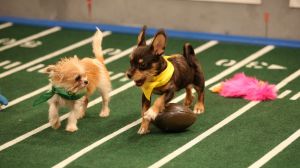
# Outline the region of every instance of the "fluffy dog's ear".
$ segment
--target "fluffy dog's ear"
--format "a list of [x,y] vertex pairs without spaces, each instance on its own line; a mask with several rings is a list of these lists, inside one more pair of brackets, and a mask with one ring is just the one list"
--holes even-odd
[[147,28],[146,25],[144,25],[139,35],[138,36],[137,42],[138,46],[145,46],[146,44],[145,37],[145,33]]
[[151,46],[155,55],[161,55],[163,54],[165,50],[167,37],[164,31],[165,30],[160,29],[162,30],[159,30],[156,34],[152,43]]
[[43,73],[52,74],[53,74],[55,69],[55,65],[50,65],[48,66],[44,69]]

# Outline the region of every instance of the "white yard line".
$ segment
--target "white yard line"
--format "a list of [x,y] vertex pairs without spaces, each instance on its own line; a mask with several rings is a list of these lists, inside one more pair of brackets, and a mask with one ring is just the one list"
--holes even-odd
[[114,80],[123,76],[124,76],[124,73],[122,72],[120,73],[119,73],[115,75],[110,77],[110,80]]
[[300,96],[300,92],[298,92],[298,93],[291,97],[290,100],[297,100]]
[[26,71],[28,72],[32,72],[36,70],[44,67],[46,65],[42,64],[39,64],[37,65],[27,69]]
[[0,67],[3,66],[4,66],[10,63],[12,61],[8,60],[4,60],[6,61],[0,62]]
[[285,90],[284,92],[280,93],[277,97],[278,99],[282,99],[283,98],[292,92],[291,90]]
[[8,105],[3,107],[3,109],[5,109],[17,104],[34,96],[46,91],[50,89],[50,85],[47,85],[34,91],[30,93],[20,97],[11,101],[10,101]]
[[42,37],[58,31],[62,29],[59,27],[54,27],[49,29],[48,29],[41,32],[27,37],[14,42],[14,43],[0,47],[0,52],[5,50],[19,45],[25,42],[26,42]]
[[[175,158],[189,149],[206,138],[207,137],[226,125],[256,105],[260,103],[259,101],[252,101],[247,104],[226,118],[198,136],[184,145],[174,151],[161,159],[150,166],[148,167],[151,168],[158,168],[164,165]],[[278,90],[280,89],[287,84],[295,79],[300,76],[300,68],[299,70],[290,75],[286,78],[276,85],[276,87]]]
[[282,151],[292,143],[300,137],[300,129],[299,129],[290,136],[266,154],[265,155],[250,166],[247,168],[259,168],[261,167],[270,160]]
[[[96,142],[84,148],[78,152],[77,152],[66,159],[62,161],[54,166],[53,167],[57,168],[64,167],[83,155],[102,144],[107,141],[115,137],[115,132],[111,134],[110,134]],[[253,55],[255,55],[255,58],[257,58],[262,55],[257,56],[256,54],[253,54],[251,55],[235,65],[233,66],[239,68],[227,68],[232,70],[228,71],[226,71],[231,73],[237,69],[242,67],[253,60]],[[117,136],[118,135],[137,125],[141,122],[141,119],[139,119],[131,123],[124,127],[123,127],[116,131],[117,132],[118,132]],[[201,49],[199,49],[203,47],[202,46],[198,47],[194,50],[198,49],[197,52],[201,52],[205,50]],[[207,81],[211,81],[217,79],[216,76]],[[176,98],[177,99],[173,99],[176,100],[171,102],[177,102],[181,100]],[[265,52],[261,52],[261,50],[255,53],[267,53]],[[221,74],[225,75],[223,74],[229,75],[226,73],[221,73]],[[213,45],[211,45],[211,47],[215,45],[216,43]],[[261,49],[264,51],[265,49],[266,48]],[[203,45],[207,45],[207,42],[206,44]],[[127,126],[130,125],[130,127]],[[269,51],[272,49],[268,50]],[[113,136],[111,135],[114,134]]]
[[[88,38],[73,44],[61,49],[51,53],[38,58],[32,61],[26,63],[13,69],[6,71],[0,74],[0,78],[3,78],[7,76],[12,74],[30,67],[36,64],[41,62],[52,58],[64,53],[75,49],[92,42],[92,38],[94,37],[89,37],[91,38]],[[103,32],[103,37],[107,36],[111,34],[111,32],[105,31],[107,32]]]
[[3,29],[9,27],[13,25],[13,23],[9,22],[5,22],[7,23],[4,23],[0,25],[0,29]]
[[17,66],[21,64],[22,63],[18,61],[16,62],[15,62],[5,66],[5,67],[2,68],[4,69],[9,69]]
[[195,54],[196,53],[199,53],[204,51],[207,50],[207,49],[212,47],[218,44],[220,42],[213,40],[211,41],[210,41],[206,43],[205,44],[198,47],[194,49]]

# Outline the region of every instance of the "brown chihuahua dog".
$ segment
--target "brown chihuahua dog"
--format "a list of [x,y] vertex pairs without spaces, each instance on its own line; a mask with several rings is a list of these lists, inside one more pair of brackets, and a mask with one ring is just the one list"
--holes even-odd
[[[186,43],[183,48],[183,55],[177,54],[169,56],[163,56],[165,50],[167,37],[164,30],[159,30],[156,34],[151,44],[146,46],[145,37],[146,26],[144,26],[138,37],[137,47],[130,56],[130,62],[131,66],[129,70],[126,71],[127,76],[135,82],[136,86],[141,87],[143,92],[142,99],[142,122],[138,134],[145,134],[150,132],[149,127],[150,122],[154,120],[158,114],[160,112],[164,109],[166,104],[172,100],[176,91],[185,88],[186,90],[186,95],[184,103],[185,106],[189,106],[193,103],[193,98],[192,88],[195,88],[198,95],[198,100],[194,107],[194,113],[199,114],[204,112],[204,76],[200,64],[197,62],[193,48],[190,44]],[[158,97],[151,108],[151,98],[152,92],[162,96]]]

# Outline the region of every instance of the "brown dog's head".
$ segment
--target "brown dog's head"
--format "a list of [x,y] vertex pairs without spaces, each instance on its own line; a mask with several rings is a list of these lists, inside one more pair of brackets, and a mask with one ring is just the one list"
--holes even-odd
[[54,65],[50,65],[46,68],[45,73],[48,73],[52,84],[57,87],[61,87],[73,93],[76,93],[87,87],[88,83],[87,76],[84,68],[80,62],[80,61],[75,55],[74,57],[68,58],[64,58],[62,59]]
[[166,41],[167,37],[164,31],[163,30],[159,30],[154,37],[153,41],[150,45],[146,45],[145,36],[146,27],[145,25],[138,36],[137,47],[131,54],[130,57],[130,66],[132,66],[128,69],[126,73],[128,78],[132,79],[138,87],[143,85],[145,81],[151,81],[154,76],[158,75],[161,71],[163,61],[162,54],[164,53],[166,45]]

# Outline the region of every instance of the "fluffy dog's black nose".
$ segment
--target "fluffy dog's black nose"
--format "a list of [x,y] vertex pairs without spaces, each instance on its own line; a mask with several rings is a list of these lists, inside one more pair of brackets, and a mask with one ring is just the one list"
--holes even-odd
[[132,73],[129,71],[127,71],[126,74],[129,79],[133,78],[132,77]]
[[90,83],[86,80],[84,82],[84,84],[88,85],[86,84]]

